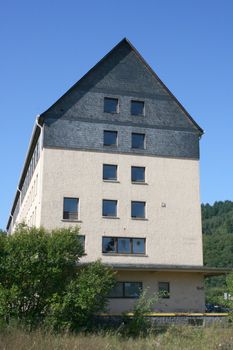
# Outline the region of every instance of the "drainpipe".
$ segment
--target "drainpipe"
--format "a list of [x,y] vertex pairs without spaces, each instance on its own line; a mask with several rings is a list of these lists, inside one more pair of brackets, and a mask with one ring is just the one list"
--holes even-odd
[[43,128],[39,123],[39,121],[40,115],[37,115],[36,118],[36,124],[40,129],[41,133],[40,131],[40,150],[42,150],[42,149],[43,141],[42,143],[43,139]]
[[12,230],[12,225],[13,215],[11,214],[10,213],[11,223],[9,228],[11,231],[10,233],[8,229],[7,231],[7,235],[11,235]]
[[20,187],[17,187],[17,191],[19,191],[20,195],[19,194],[19,199],[20,203],[19,201],[20,204],[20,208],[21,206],[21,195],[22,191],[18,188]]

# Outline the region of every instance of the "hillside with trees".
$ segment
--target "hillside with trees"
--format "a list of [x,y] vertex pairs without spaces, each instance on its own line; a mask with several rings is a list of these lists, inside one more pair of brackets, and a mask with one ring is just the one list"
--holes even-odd
[[[233,267],[233,201],[220,201],[213,204],[214,205],[206,204],[202,204],[202,216],[203,238],[204,259],[204,263],[206,266],[221,267]],[[206,279],[207,301],[214,301],[215,297],[219,295],[222,295],[225,290],[225,279],[224,275],[219,277],[214,277]]]

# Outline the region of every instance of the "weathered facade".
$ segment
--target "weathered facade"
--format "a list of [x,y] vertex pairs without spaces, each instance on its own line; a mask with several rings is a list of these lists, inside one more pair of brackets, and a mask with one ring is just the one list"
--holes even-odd
[[84,238],[86,255],[81,262],[88,262],[101,258],[103,262],[112,266],[117,270],[119,283],[110,297],[110,312],[117,313],[128,310],[137,297],[139,289],[148,287],[151,292],[160,291],[165,293],[154,309],[164,312],[200,312],[204,311],[204,293],[203,282],[204,274],[214,274],[213,270],[204,271],[203,264],[200,203],[199,192],[199,140],[203,132],[200,128],[128,41],[124,39],[62,97],[44,113],[38,117],[7,227],[9,232],[13,232],[15,225],[23,220],[30,225],[43,226],[48,228],[65,227],[78,224]]

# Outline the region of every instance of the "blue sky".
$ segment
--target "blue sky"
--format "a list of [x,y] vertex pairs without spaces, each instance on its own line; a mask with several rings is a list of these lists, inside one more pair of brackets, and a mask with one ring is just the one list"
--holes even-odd
[[0,12],[0,95],[1,117],[0,158],[2,166],[0,174],[0,228],[5,228],[6,223],[15,193],[36,115],[42,113],[119,41],[124,37],[128,38],[139,51],[163,81],[205,131],[201,144],[201,201],[212,203],[217,200],[233,200],[233,86],[233,0],[227,0],[124,0],[112,1],[108,0],[64,1],[23,1],[2,1]]

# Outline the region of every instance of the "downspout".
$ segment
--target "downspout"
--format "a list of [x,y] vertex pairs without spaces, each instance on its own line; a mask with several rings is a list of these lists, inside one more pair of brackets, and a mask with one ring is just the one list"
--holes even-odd
[[43,142],[43,128],[39,123],[39,121],[40,115],[37,115],[36,118],[36,124],[40,129],[40,150],[42,150]]

